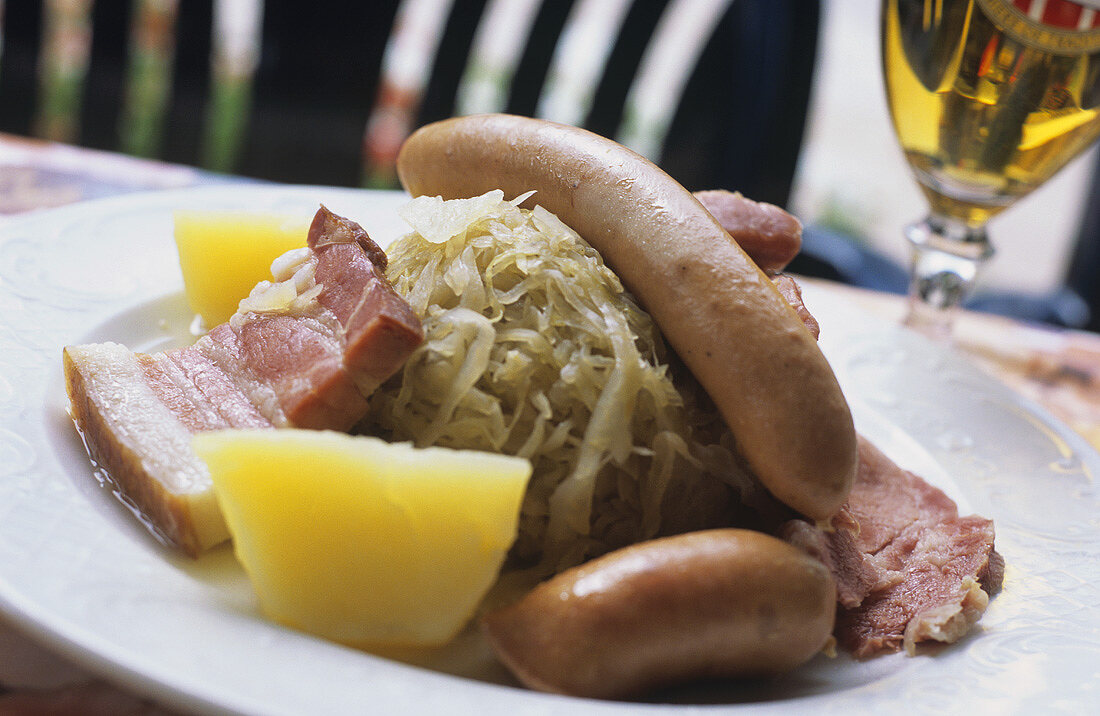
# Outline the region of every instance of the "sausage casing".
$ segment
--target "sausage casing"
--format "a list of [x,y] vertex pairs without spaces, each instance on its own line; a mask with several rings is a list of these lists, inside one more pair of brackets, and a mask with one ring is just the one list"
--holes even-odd
[[521,601],[485,616],[481,624],[498,655],[525,685],[545,691],[600,698],[629,697],[660,687],[698,679],[762,677],[785,672],[812,658],[829,641],[835,614],[835,584],[824,564],[777,538],[750,530],[720,529],[662,538],[624,548],[562,573],[532,590]]

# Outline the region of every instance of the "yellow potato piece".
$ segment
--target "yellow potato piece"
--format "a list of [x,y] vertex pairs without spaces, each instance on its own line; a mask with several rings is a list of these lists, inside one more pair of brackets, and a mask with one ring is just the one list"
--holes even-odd
[[271,279],[270,267],[273,260],[287,251],[305,246],[311,217],[216,211],[179,211],[174,214],[175,237],[188,301],[192,310],[201,316],[206,327],[210,328],[228,320],[236,310],[239,303],[259,281]]
[[248,574],[265,613],[278,622],[334,641],[357,646],[431,646],[446,643],[468,622],[495,579],[516,535],[519,510],[531,469],[528,460],[485,453],[437,448],[418,449],[377,439],[324,431],[286,430],[229,430],[195,435],[194,448],[209,467],[217,498],[234,540],[236,555]]

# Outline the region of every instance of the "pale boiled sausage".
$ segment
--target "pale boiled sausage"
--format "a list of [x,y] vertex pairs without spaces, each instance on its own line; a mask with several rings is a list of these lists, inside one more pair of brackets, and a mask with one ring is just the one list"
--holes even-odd
[[780,500],[810,518],[826,518],[839,509],[849,491],[856,470],[856,439],[851,414],[835,376],[809,331],[772,283],[693,195],[648,160],[615,142],[575,127],[509,115],[481,115],[441,121],[419,129],[405,142],[398,159],[398,174],[410,194],[462,198],[501,188],[509,198],[536,189],[535,201],[554,213],[591,243],[650,313],[668,340],[715,402],[736,439],[740,452],[765,486]]

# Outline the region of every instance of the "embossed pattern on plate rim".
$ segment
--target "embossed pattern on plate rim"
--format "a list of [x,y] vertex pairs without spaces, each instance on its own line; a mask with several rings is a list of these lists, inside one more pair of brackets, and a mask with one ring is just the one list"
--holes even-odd
[[[82,454],[65,416],[60,370],[60,348],[135,306],[154,305],[181,290],[170,233],[171,211],[182,208],[217,208],[266,211],[311,210],[321,200],[372,228],[366,217],[379,219],[391,237],[401,232],[392,210],[404,200],[400,194],[317,187],[222,186],[134,195],[94,201],[14,219],[0,228],[0,396],[0,609],[25,629],[89,668],[180,707],[209,711],[329,713],[370,706],[454,713],[591,713],[662,710],[668,706],[590,702],[543,695],[414,668],[287,632],[256,618],[240,578],[203,579],[154,545],[73,473]],[[997,708],[1009,711],[1073,709],[1094,700],[1100,672],[1100,508],[1096,485],[1100,458],[1085,441],[1035,406],[951,355],[807,286],[807,302],[823,324],[823,347],[851,400],[860,428],[897,459],[911,458],[940,475],[955,498],[998,523],[998,546],[1009,562],[1005,591],[994,599],[979,631],[954,647],[863,664],[815,662],[802,676],[747,704],[676,706],[676,711],[767,713],[810,708],[829,714],[902,704],[910,714]],[[151,343],[170,339],[173,326],[127,327]],[[222,569],[232,560],[227,551],[213,560]]]

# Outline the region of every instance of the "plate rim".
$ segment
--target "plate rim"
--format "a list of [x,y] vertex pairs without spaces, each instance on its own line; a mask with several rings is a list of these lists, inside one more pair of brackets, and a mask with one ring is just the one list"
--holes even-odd
[[[52,627],[43,607],[30,603],[17,585],[9,583],[8,570],[0,563],[0,610],[8,622],[100,676],[129,686],[158,700],[191,710],[218,711],[228,708],[245,711],[264,706],[242,697],[225,702],[223,693],[218,699],[174,686],[137,669],[117,653],[126,649],[104,641],[95,631],[86,629],[76,622],[67,623],[65,631]],[[352,199],[376,196],[395,203],[408,197],[402,192],[397,192],[305,185],[266,185],[248,184],[213,185],[143,192],[103,198],[21,215],[0,224],[0,253],[9,239],[38,225],[56,225],[81,216],[127,209],[136,205],[153,205],[159,212],[174,203],[196,202],[206,198],[232,196],[231,201],[243,201],[253,195],[278,193],[296,197],[330,196],[336,194]],[[1027,411],[1068,444],[1094,476],[1100,476],[1100,456],[1084,438],[1057,419],[1041,406],[982,373],[975,366],[965,363],[975,379]],[[646,704],[610,704],[569,699],[563,702],[556,698],[513,689],[529,702],[533,699],[539,705],[534,711],[552,713],[560,708],[574,711],[579,706],[586,706],[593,711],[648,708]],[[45,432],[52,380],[46,379],[41,386],[42,427]],[[737,704],[737,710],[775,710],[783,705],[769,704]],[[18,296],[0,283],[0,300],[7,293]],[[804,697],[810,699],[828,699],[828,694]],[[8,429],[0,412],[0,429]]]

